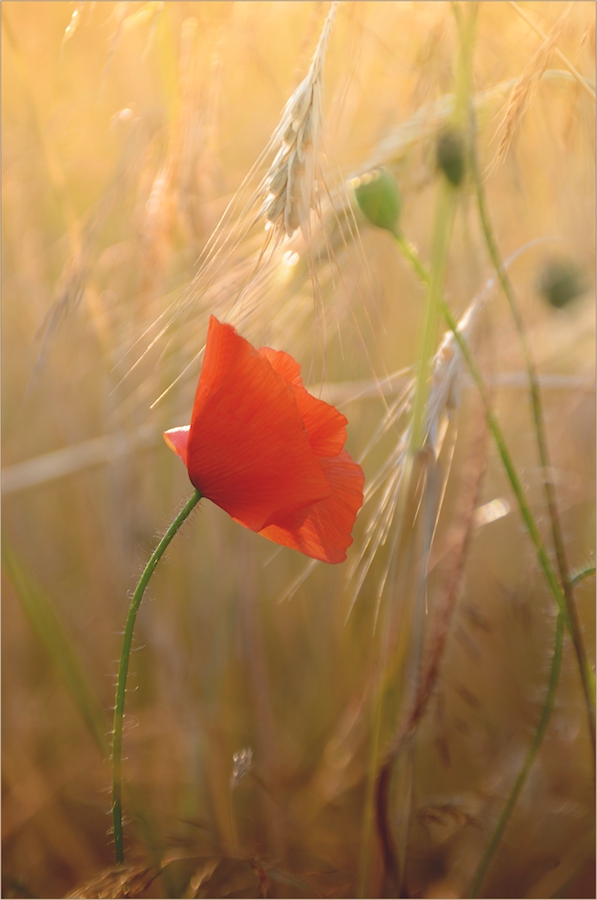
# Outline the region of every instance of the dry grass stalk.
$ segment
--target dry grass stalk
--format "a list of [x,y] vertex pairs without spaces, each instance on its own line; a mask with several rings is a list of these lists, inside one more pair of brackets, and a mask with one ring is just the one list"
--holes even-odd
[[[146,340],[147,345],[127,372],[126,378],[177,322],[182,331],[181,342],[188,348],[188,320],[192,316],[198,326],[201,318],[219,308],[221,314],[238,327],[249,308],[255,313],[255,304],[261,305],[258,288],[267,270],[279,271],[284,256],[280,246],[283,237],[292,235],[299,227],[307,242],[310,236],[310,214],[312,209],[320,213],[317,186],[321,179],[323,68],[328,42],[338,5],[336,0],[329,11],[307,74],[286,103],[281,120],[264,149],[252,166],[228,204],[201,253],[196,274],[190,286],[161,312],[140,336],[138,342]],[[264,243],[260,235],[257,249],[252,246],[252,228],[265,214],[271,233]],[[187,363],[176,379],[152,402],[154,407],[183,377],[203,350],[201,345]],[[272,152],[274,158],[267,173],[253,190],[255,174]],[[246,252],[241,260],[234,259],[241,244]],[[271,322],[270,314],[266,313],[263,319]],[[314,269],[311,265],[310,274],[314,278]]]
[[457,600],[472,531],[476,521],[474,514],[485,469],[487,454],[487,429],[482,415],[477,422],[477,433],[473,438],[467,465],[467,472],[460,490],[459,503],[448,538],[449,546],[449,558],[442,592],[434,618],[433,630],[429,637],[422,675],[414,706],[410,711],[405,728],[398,732],[392,744],[391,752],[397,752],[403,740],[413,732],[425,709],[437,677],[448,634],[450,622]]
[[138,865],[131,865],[105,871],[90,881],[76,889],[68,895],[68,900],[75,900],[75,898],[132,898],[145,896],[147,889],[160,873],[159,869],[153,869]]
[[572,11],[573,5],[569,4],[557,21],[549,34],[545,36],[541,43],[531,58],[517,81],[504,113],[499,130],[501,137],[496,161],[502,159],[507,152],[510,145],[515,131],[524,115],[532,104],[541,78]]
[[233,770],[230,779],[230,788],[234,789],[243,778],[250,772],[253,767],[253,749],[249,747],[233,753]]
[[[448,429],[458,411],[462,379],[464,374],[464,359],[452,331],[447,331],[435,356],[430,389],[425,416],[425,437],[423,452],[428,459],[427,470],[435,469],[442,451]],[[365,533],[365,540],[353,568],[356,579],[353,595],[354,604],[379,548],[386,543],[398,508],[410,438],[410,425],[403,432],[396,446],[380,470],[369,482],[365,491],[365,503],[370,502],[375,495],[381,495]],[[488,288],[494,284],[491,280],[485,289],[479,293],[459,321],[459,331],[464,340],[474,349],[479,314],[488,296]],[[412,382],[399,396],[382,426],[374,436],[363,455],[369,452],[381,435],[393,427],[410,408],[414,387]],[[390,553],[379,585],[377,599],[379,605],[391,563]],[[448,475],[443,475],[443,484],[437,496],[436,519],[439,514]],[[431,539],[435,528],[434,524],[431,530]]]
[[72,38],[80,22],[81,13],[85,3],[79,2],[76,6],[71,16],[71,18],[65,30],[62,42],[62,48],[68,40]]
[[[486,429],[483,423],[474,442],[470,468],[462,488],[459,507],[452,530],[450,560],[443,591],[433,622],[433,631],[427,642],[427,655],[417,662],[417,670],[410,672],[409,681],[416,687],[405,692],[408,698],[380,768],[376,783],[376,817],[387,876],[391,881],[400,882],[403,868],[391,821],[390,804],[400,802],[404,814],[411,801],[411,758],[402,756],[412,750],[412,738],[430,697],[437,678],[450,624],[463,574],[470,537],[474,523],[474,512],[486,459]],[[406,774],[406,783],[396,774],[396,781],[407,786],[394,797],[391,785],[395,764],[402,760]],[[436,374],[448,360],[448,367],[456,355],[437,352]],[[423,563],[427,567],[428,554]],[[423,571],[423,582],[427,574]]]
[[266,216],[269,224],[279,232],[291,237],[299,227],[307,241],[310,234],[310,211],[316,208],[317,199],[316,186],[319,179],[321,142],[323,125],[322,101],[323,97],[323,66],[329,38],[339,2],[333,2],[328,15],[307,74],[295,90],[284,108],[281,120],[272,138],[273,146],[278,145],[278,150],[263,182],[263,188],[267,194],[260,213]]
[[154,180],[145,207],[140,236],[143,260],[142,292],[152,287],[156,289],[160,283],[159,277],[166,271],[171,253],[172,240],[178,213],[182,204],[182,171],[185,158],[191,154],[197,127],[197,114],[195,96],[197,89],[196,53],[197,19],[189,18],[183,22],[181,33],[180,71],[180,108],[170,132],[166,157]]
[[[562,52],[557,46],[554,49],[555,54],[558,58],[565,66],[581,87],[595,101],[595,91],[593,86],[581,74]],[[533,19],[513,0],[509,0],[509,4],[526,23],[540,36],[545,40],[546,35]],[[586,37],[592,33],[594,40],[595,28],[595,21],[593,17],[592,21],[589,25],[581,43],[582,47]]]

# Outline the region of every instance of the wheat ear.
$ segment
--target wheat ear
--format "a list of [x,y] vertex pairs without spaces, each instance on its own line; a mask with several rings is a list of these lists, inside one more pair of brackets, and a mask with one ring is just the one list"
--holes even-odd
[[280,122],[273,135],[272,142],[278,149],[262,184],[265,197],[260,213],[279,234],[285,233],[289,238],[300,227],[306,241],[310,234],[310,212],[317,207],[317,187],[320,171],[320,153],[323,125],[322,101],[323,97],[323,68],[328,42],[338,5],[336,0],[329,11],[307,74],[295,90],[285,105]]

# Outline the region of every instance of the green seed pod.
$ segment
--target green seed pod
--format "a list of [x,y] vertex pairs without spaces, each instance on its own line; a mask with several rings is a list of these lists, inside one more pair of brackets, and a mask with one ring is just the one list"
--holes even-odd
[[585,278],[582,271],[577,263],[571,260],[563,259],[552,259],[546,263],[537,280],[537,289],[551,306],[555,308],[563,308],[586,291],[587,287]]
[[384,167],[380,167],[352,180],[351,184],[359,207],[363,214],[374,226],[388,230],[395,236],[398,232],[398,224],[402,207],[402,200],[399,188],[395,179],[388,169]]
[[452,127],[446,127],[438,136],[436,146],[436,161],[437,167],[454,187],[458,187],[463,179],[466,167],[464,138],[460,131]]

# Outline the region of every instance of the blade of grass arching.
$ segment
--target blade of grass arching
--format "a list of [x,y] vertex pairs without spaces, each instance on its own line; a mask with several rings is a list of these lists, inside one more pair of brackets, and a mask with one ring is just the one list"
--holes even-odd
[[[546,732],[553,709],[561,667],[563,647],[564,623],[564,614],[560,611],[557,617],[554,640],[554,647],[546,697],[533,738],[525,759],[495,826],[488,845],[475,874],[468,897],[476,898],[499,843],[534,762]],[[595,567],[591,566],[576,574],[571,581],[575,584],[587,577],[595,574]]]
[[107,737],[109,726],[103,709],[91,686],[75,650],[47,596],[36,584],[25,566],[11,547],[5,535],[2,542],[2,559],[5,570],[14,588],[15,592],[28,619],[44,645],[65,682],[73,700],[103,757],[107,758],[109,751],[109,744]]
[[594,755],[595,751],[595,679],[585,649],[582,632],[570,579],[554,484],[550,476],[550,461],[541,396],[536,368],[511,280],[501,258],[488,212],[479,165],[476,138],[476,124],[471,114],[471,163],[479,216],[486,245],[502,288],[509,304],[521,345],[528,378],[535,430],[554,548],[573,642],[583,684],[589,727]]
[[595,576],[596,572],[596,566],[589,566],[584,568],[577,572],[572,575],[570,581],[573,586],[575,586],[583,580],[588,577]]

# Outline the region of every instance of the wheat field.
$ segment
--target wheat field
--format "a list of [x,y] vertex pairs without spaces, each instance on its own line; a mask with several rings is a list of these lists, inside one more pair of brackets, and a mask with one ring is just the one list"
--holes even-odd
[[[587,2],[10,2],[2,3],[2,638],[2,897],[595,897],[595,359],[595,5]],[[365,472],[365,497],[345,564],[318,563],[242,528],[204,499],[162,559],[139,609],[127,688],[123,752],[125,865],[116,866],[110,810],[112,710],[123,629],[132,592],[153,548],[193,490],[183,466],[162,441],[162,431],[189,421],[211,314],[232,324],[251,344],[284,350],[299,361],[306,386],[348,417],[348,451]],[[383,194],[391,221],[366,203]]]

